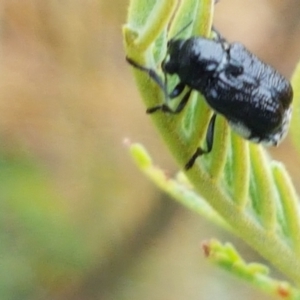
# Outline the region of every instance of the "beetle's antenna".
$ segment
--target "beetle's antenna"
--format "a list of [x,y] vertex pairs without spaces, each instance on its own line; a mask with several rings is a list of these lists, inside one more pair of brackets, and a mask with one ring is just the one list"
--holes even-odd
[[193,21],[191,19],[191,21],[178,31],[172,38],[173,39],[171,40],[176,39],[176,37],[177,37],[191,25]]
[[165,97],[167,98],[168,95],[167,88],[166,84],[165,84],[155,70],[150,68],[145,67],[139,64],[130,58],[126,56],[126,60],[129,64],[138,69],[148,74],[152,79],[161,89],[164,93]]

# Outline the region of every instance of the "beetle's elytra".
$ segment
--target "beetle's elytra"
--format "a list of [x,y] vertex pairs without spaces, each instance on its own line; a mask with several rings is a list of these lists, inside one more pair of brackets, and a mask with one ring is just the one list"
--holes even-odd
[[[186,169],[192,167],[197,157],[212,150],[213,142],[213,135],[215,119],[215,114],[220,114],[224,116],[233,130],[246,139],[256,143],[262,143],[266,145],[277,145],[286,136],[291,118],[293,92],[289,81],[271,66],[263,62],[240,43],[228,43],[218,35],[218,39],[214,40],[198,37],[193,37],[186,39],[171,39],[168,43],[167,54],[162,64],[162,69],[165,74],[178,76],[180,81],[168,97],[174,98],[181,94],[186,86],[189,90],[174,111],[165,104],[147,109],[148,114],[160,110],[171,113],[178,113],[185,107],[192,89],[200,92],[214,112],[206,135],[207,146],[206,150],[198,148],[195,153],[186,165]],[[164,84],[154,70],[139,65],[127,57],[128,62],[135,67],[148,73],[160,86],[166,90]]]

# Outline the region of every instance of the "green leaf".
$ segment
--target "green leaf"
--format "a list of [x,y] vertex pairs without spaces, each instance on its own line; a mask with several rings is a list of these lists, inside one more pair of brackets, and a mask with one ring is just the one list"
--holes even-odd
[[265,293],[285,299],[294,300],[300,300],[300,291],[285,281],[279,281],[274,279],[269,276],[269,269],[264,265],[257,263],[246,263],[234,247],[234,246],[228,243],[222,245],[218,240],[212,240],[204,243],[203,246],[204,252],[209,260],[232,274],[248,282]]
[[[212,152],[198,159],[193,167],[185,175],[189,183],[185,185],[180,185],[181,197],[178,197],[178,181],[167,180],[161,173],[155,181],[151,172],[145,171],[151,169],[151,162],[147,159],[138,159],[139,165],[146,174],[152,178],[159,187],[166,191],[192,210],[201,214],[208,215],[211,219],[224,227],[229,228],[295,283],[300,284],[300,265],[299,242],[300,237],[299,214],[299,201],[289,176],[282,165],[273,161],[261,146],[249,143],[230,131],[224,117],[218,116],[216,123],[214,137],[215,142]],[[138,63],[162,75],[160,66],[166,52],[166,41],[171,38],[192,19],[191,31],[185,30],[183,34],[187,37],[191,35],[209,36],[212,21],[213,1],[199,1],[186,0],[181,2],[174,15],[174,1],[166,14],[164,1],[151,6],[147,0],[148,13],[143,9],[130,12],[128,22],[124,28],[124,38],[126,55]],[[199,145],[203,146],[208,125],[212,112],[200,94],[193,92],[186,108],[179,115],[171,115],[159,111],[151,115],[153,121],[169,149],[181,168],[187,163]],[[139,90],[147,108],[160,104],[166,101],[164,92],[149,76],[146,72],[133,68],[134,73]],[[132,1],[131,7],[137,7],[136,1]],[[176,76],[172,76],[171,86],[176,80]],[[133,30],[136,23],[142,26]],[[155,20],[156,13],[162,20]],[[204,198],[208,205],[203,206]],[[164,11],[163,16],[158,12]],[[167,26],[171,29],[167,33]],[[153,23],[153,31],[150,30]]]
[[167,177],[164,171],[153,165],[152,160],[146,150],[142,145],[138,144],[131,144],[130,147],[130,152],[134,160],[137,165],[148,178],[152,181],[161,189],[175,199],[180,203],[195,212],[207,218],[211,221],[231,231],[232,230],[228,225],[211,207],[205,200],[194,191],[192,187],[183,173],[178,173],[176,178],[172,179]]

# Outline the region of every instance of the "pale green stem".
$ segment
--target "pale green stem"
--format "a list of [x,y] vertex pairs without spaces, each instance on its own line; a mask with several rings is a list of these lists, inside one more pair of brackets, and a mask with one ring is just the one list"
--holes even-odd
[[257,207],[262,224],[271,234],[275,231],[276,227],[276,208],[275,203],[276,195],[272,176],[271,171],[269,167],[269,161],[265,155],[262,148],[256,145],[252,144],[250,146],[250,151],[251,165],[253,174],[252,179],[254,182],[257,191],[254,205]]
[[249,150],[248,143],[246,143],[236,134],[232,132],[231,136],[232,138],[232,182],[233,196],[234,200],[238,207],[241,207],[241,209],[244,209],[247,203],[248,199],[249,186],[250,176],[250,163]]
[[298,198],[292,183],[283,165],[279,163],[273,163],[273,172],[278,191],[280,195],[281,202],[283,207],[284,214],[288,229],[289,236],[291,237],[292,242],[292,246],[297,255],[300,257],[300,230],[299,232],[300,224],[299,205]]

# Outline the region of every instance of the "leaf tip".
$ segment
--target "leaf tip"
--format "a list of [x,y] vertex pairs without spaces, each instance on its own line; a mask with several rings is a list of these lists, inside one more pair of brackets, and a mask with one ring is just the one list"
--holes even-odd
[[143,146],[143,145],[136,143],[132,144],[131,145],[129,140],[126,140],[125,139],[124,144],[129,147],[129,152],[130,150],[131,155],[137,164],[140,168],[146,168],[153,164],[150,156],[146,150]]
[[129,47],[133,45],[135,40],[136,40],[138,36],[138,32],[130,27],[128,24],[126,24],[122,26],[122,31],[124,39],[124,41],[125,45],[129,46]]

